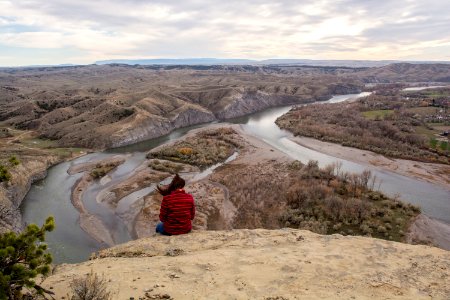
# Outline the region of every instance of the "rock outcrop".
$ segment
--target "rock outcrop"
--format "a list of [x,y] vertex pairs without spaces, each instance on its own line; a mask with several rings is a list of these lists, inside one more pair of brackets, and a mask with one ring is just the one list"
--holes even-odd
[[306,103],[316,101],[310,97],[297,96],[289,95],[276,95],[261,91],[248,91],[242,94],[235,95],[234,101],[229,104],[221,111],[216,114],[219,119],[227,119],[241,116],[249,114],[266,109],[267,108],[278,106],[287,105],[298,103]]
[[216,119],[213,113],[199,106],[178,109],[172,113],[168,118],[157,117],[144,114],[135,116],[135,121],[122,127],[111,136],[110,141],[104,141],[108,147],[119,147],[162,136],[167,134],[176,129],[193,125],[215,121]]
[[410,245],[363,237],[334,235],[324,236],[305,231],[292,229],[270,230],[197,231],[183,236],[155,236],[134,241],[101,251],[94,256],[93,260],[78,264],[57,266],[54,274],[45,280],[43,286],[56,292],[56,299],[67,295],[72,279],[85,277],[91,270],[104,278],[108,288],[113,294],[113,299],[161,299],[162,294],[174,299],[430,299],[448,299],[450,295],[450,252],[436,248],[420,245]]

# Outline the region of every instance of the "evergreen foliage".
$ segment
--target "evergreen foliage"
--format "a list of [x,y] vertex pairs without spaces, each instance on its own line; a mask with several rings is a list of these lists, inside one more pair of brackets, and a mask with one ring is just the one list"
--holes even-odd
[[52,261],[52,255],[46,252],[48,246],[44,243],[45,239],[45,233],[53,230],[55,226],[53,217],[48,217],[41,228],[34,224],[28,225],[24,232],[17,234],[13,232],[8,232],[0,235],[0,299],[22,299],[22,289],[26,288],[35,295],[51,294],[51,291],[46,290],[37,284],[34,279],[39,275],[47,276],[50,271],[50,265]]

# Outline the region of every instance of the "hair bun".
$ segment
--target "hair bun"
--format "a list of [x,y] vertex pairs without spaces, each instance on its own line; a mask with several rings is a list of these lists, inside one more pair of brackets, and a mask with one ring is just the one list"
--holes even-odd
[[177,189],[180,189],[184,187],[185,185],[185,180],[182,178],[177,174],[176,173],[170,184],[161,186],[162,185],[157,185],[157,187],[156,187],[159,193],[164,196],[169,195],[169,194]]

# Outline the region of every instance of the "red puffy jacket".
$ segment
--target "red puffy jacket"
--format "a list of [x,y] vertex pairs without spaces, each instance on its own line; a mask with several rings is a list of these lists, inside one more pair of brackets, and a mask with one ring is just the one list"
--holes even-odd
[[172,235],[183,234],[190,232],[192,228],[191,220],[193,220],[195,215],[195,206],[193,197],[182,189],[177,189],[170,194],[166,196],[164,196],[161,205],[159,218],[164,225],[164,231]]

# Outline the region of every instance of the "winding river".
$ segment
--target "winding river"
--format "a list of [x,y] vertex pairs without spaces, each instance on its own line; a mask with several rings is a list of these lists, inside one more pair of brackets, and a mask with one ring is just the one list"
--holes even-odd
[[[111,180],[103,184],[99,183],[91,185],[83,196],[83,201],[88,211],[101,219],[110,230],[116,242],[124,242],[133,238],[128,232],[126,224],[116,214],[103,204],[93,200],[98,192],[132,175],[134,170],[144,162],[146,152],[153,148],[184,135],[190,130],[204,126],[205,124],[178,129],[165,136],[132,145],[114,149],[99,153],[92,153],[69,162],[64,162],[49,169],[47,178],[33,184],[21,207],[24,221],[28,223],[35,223],[40,224],[49,215],[54,215],[57,226],[56,230],[47,236],[47,241],[56,263],[71,262],[79,262],[87,259],[91,253],[105,247],[93,239],[81,229],[78,223],[79,212],[72,206],[70,199],[72,186],[81,174],[69,175],[67,171],[71,165],[98,160],[120,153],[129,153],[127,161],[110,174]],[[318,161],[321,166],[337,161],[342,161],[343,170],[354,172],[361,172],[366,169],[370,169],[381,181],[380,190],[389,195],[400,195],[400,199],[421,206],[423,211],[428,215],[450,224],[450,191],[439,186],[379,169],[371,166],[352,162],[327,155],[296,144],[289,139],[292,135],[288,132],[278,128],[274,122],[280,116],[290,110],[291,106],[270,109],[244,117],[228,120],[228,122],[241,125],[246,132],[255,136],[290,156],[303,162],[313,159]],[[130,205],[139,198],[152,191],[153,187],[148,187],[142,190],[129,194],[119,206],[119,212],[126,210],[126,206]],[[323,103],[332,103],[353,100],[368,94],[362,93],[336,96]],[[207,173],[198,175],[200,179]]]

